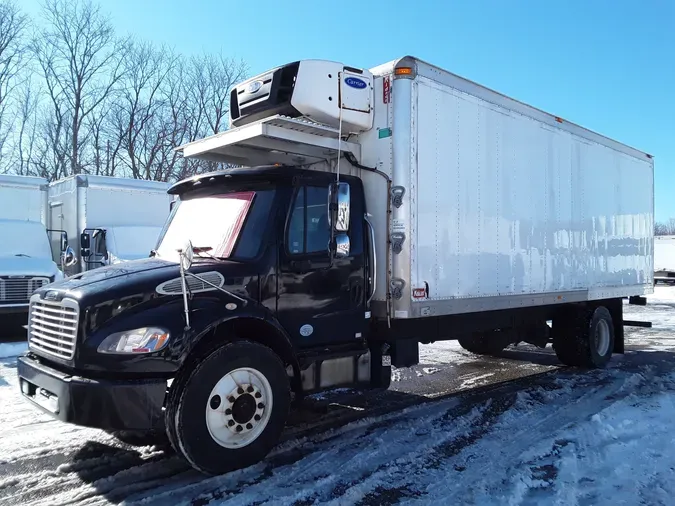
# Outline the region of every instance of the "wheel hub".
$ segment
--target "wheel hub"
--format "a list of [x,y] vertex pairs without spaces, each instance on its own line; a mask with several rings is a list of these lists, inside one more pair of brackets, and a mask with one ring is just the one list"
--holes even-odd
[[267,379],[260,371],[250,368],[238,368],[226,374],[214,385],[205,407],[206,424],[210,435],[217,443],[226,448],[240,448],[249,444],[256,440],[265,429],[270,419],[273,407],[273,395],[271,385]]
[[236,399],[236,400],[232,406],[232,416],[236,423],[241,424],[248,422],[253,418],[256,410],[256,403],[253,397],[249,394],[245,394]]
[[211,398],[209,404],[212,410],[218,410],[220,407],[224,415],[224,424],[230,431],[236,434],[242,434],[253,430],[258,424],[263,417],[265,410],[265,400],[261,392],[256,385],[248,384],[243,384],[234,389],[227,395],[225,399],[221,399],[217,394]]

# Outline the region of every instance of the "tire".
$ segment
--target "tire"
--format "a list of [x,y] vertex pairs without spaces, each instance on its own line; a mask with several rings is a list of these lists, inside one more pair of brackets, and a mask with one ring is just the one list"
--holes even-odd
[[589,309],[585,308],[575,314],[565,323],[554,322],[554,325],[562,325],[554,333],[553,346],[559,360],[565,365],[589,368],[604,368],[611,358],[614,347],[615,338],[613,320],[610,312],[604,305],[599,307]]
[[290,384],[284,365],[281,360],[272,350],[258,343],[247,341],[237,341],[218,348],[192,367],[188,368],[176,378],[169,395],[165,415],[168,436],[176,452],[183,457],[196,469],[205,474],[216,475],[253,465],[263,459],[278,442],[288,415],[290,404]]
[[496,331],[494,332],[488,332],[481,334],[475,334],[468,336],[463,336],[458,339],[460,346],[469,352],[480,355],[496,355],[503,351],[510,343],[508,339],[500,332]]

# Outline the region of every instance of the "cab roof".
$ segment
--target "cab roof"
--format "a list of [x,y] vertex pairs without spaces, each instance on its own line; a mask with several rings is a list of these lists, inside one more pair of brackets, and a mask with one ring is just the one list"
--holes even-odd
[[168,193],[174,195],[180,195],[189,191],[200,188],[210,186],[219,185],[231,180],[236,179],[251,181],[260,181],[291,180],[295,177],[302,176],[306,178],[319,179],[327,179],[336,177],[333,173],[304,169],[293,166],[267,165],[269,166],[262,166],[242,168],[232,168],[196,175],[177,182],[168,189]]

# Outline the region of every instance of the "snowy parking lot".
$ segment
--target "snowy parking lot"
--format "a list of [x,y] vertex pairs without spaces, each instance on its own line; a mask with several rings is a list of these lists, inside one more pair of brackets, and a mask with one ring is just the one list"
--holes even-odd
[[474,357],[453,342],[421,346],[419,366],[394,371],[391,390],[380,394],[340,391],[316,397],[304,412],[296,414],[282,444],[262,463],[219,477],[203,477],[167,451],[152,447],[137,448],[123,445],[101,431],[58,423],[21,399],[16,380],[16,355],[26,348],[22,343],[0,344],[0,504],[52,505],[61,504],[141,504],[145,505],[268,504],[306,505],[313,504],[475,503],[483,504],[671,504],[675,489],[675,433],[671,433],[675,416],[675,288],[658,286],[647,307],[626,306],[626,319],[653,321],[653,329],[627,327],[627,354],[614,357],[608,370],[586,372],[560,367],[552,351],[523,346],[505,351],[500,358]]

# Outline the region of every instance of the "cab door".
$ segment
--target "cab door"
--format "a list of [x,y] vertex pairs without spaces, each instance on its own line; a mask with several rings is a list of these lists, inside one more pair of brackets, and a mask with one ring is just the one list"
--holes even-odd
[[[342,344],[363,339],[365,328],[365,304],[366,298],[364,242],[362,188],[358,179],[352,178],[349,228],[346,233],[349,238],[349,252],[343,256],[331,254],[329,248],[331,233],[328,204],[330,182],[311,182],[297,186],[293,192],[280,249],[277,308],[277,318],[300,349],[331,344]],[[346,252],[343,239],[341,251]]]

